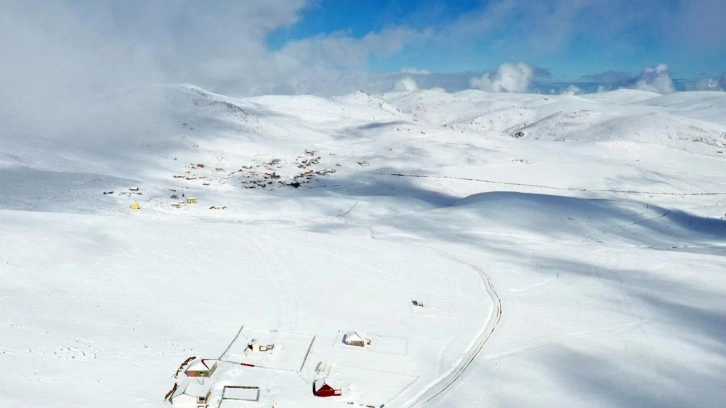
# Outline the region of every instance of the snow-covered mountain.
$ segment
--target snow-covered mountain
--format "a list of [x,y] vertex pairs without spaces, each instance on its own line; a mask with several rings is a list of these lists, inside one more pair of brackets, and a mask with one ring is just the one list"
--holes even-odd
[[[493,94],[470,90],[454,93],[432,90],[373,95],[362,92],[329,99],[312,96],[227,97],[186,84],[132,89],[5,120],[0,132],[0,281],[0,360],[7,369],[0,387],[0,401],[9,406],[165,406],[164,395],[172,385],[197,380],[210,391],[209,406],[326,406],[337,402],[389,407],[570,406],[617,407],[718,407],[726,398],[722,380],[726,367],[726,152],[726,92],[684,92],[666,95],[630,90],[584,95]],[[276,349],[249,366],[229,363],[207,380],[172,378],[180,362],[190,356],[218,359],[247,331],[277,336]],[[257,403],[224,400],[224,384],[260,387]],[[313,382],[321,371],[344,395],[330,398],[313,397]],[[372,340],[370,347],[352,348],[341,341],[352,331]]]

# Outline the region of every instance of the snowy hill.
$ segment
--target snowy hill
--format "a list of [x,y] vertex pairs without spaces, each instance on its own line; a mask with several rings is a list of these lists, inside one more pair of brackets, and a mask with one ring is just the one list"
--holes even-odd
[[[722,375],[726,367],[726,219],[726,101],[721,93],[683,92],[664,96],[630,89],[586,96],[493,94],[470,90],[454,93],[432,90],[371,95],[361,92],[329,99],[312,96],[228,97],[185,84],[124,90],[49,112],[33,112],[34,122],[11,117],[0,131],[0,222],[1,226],[0,287],[0,359],[9,370],[0,387],[0,399],[10,406],[168,406],[163,397],[172,384],[198,380],[211,391],[210,406],[223,404],[224,384],[259,387],[257,406],[328,406],[337,402],[390,407],[561,406],[630,407],[717,407],[726,399]],[[172,378],[180,362],[191,356],[223,360],[245,330],[279,341],[270,355],[225,362],[209,380]],[[318,398],[311,393],[317,370],[343,391],[340,397]],[[342,342],[353,331],[373,341],[359,350]]]

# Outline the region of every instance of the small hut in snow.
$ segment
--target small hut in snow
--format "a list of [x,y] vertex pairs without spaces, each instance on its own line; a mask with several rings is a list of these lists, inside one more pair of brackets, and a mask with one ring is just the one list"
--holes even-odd
[[177,387],[169,399],[169,400],[175,408],[198,408],[207,406],[211,391],[209,387],[192,381],[188,383],[183,387]]
[[371,340],[366,338],[362,335],[357,332],[351,332],[344,335],[343,342],[347,345],[361,347],[365,347],[371,345]]
[[217,368],[217,361],[211,362],[205,359],[200,359],[191,363],[185,371],[185,375],[188,377],[211,377]]
[[260,352],[265,352],[272,351],[274,348],[274,344],[260,344],[256,339],[252,339],[248,344],[247,346],[246,353],[250,351],[255,353]]
[[327,383],[327,380],[324,378],[320,378],[315,380],[313,384],[313,394],[318,397],[322,397],[341,396],[343,392],[339,389],[337,389]]

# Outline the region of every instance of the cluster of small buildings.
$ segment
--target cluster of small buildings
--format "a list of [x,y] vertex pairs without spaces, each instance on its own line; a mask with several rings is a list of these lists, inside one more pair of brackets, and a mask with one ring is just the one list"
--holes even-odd
[[[180,366],[173,378],[183,377],[164,395],[164,400],[170,402],[174,408],[208,408],[216,385],[214,381],[205,381],[205,379],[211,379],[222,364],[238,364],[232,362],[213,359],[206,359],[194,357],[188,357]],[[330,382],[329,377],[332,365],[327,362],[320,362],[316,370],[316,377],[312,384],[312,394],[317,397],[334,397],[343,395],[342,389],[335,384]],[[219,397],[220,404],[225,400],[259,401],[259,386],[225,384]],[[343,337],[343,342],[346,346],[365,348],[371,346],[371,340],[358,332],[347,332]],[[269,344],[252,338],[247,344],[244,350],[244,355],[263,353],[269,353],[275,351],[275,344]],[[240,365],[244,366],[255,367],[254,364],[242,362]]]
[[[212,377],[220,365],[220,361],[191,357],[182,364],[175,378],[183,371],[184,378],[180,381],[175,383],[171,389],[164,395],[164,400],[170,402],[174,408],[207,408],[210,404],[214,388],[214,382],[204,380]],[[221,400],[232,400],[257,401],[259,397],[259,387],[255,386],[235,385],[224,385],[221,394]]]
[[[342,389],[338,388],[329,382],[329,376],[331,369],[331,365],[327,362],[321,362],[318,366],[316,370],[318,376],[313,383],[313,394],[318,397],[327,397],[342,396]],[[371,340],[355,331],[347,333],[343,336],[343,343],[349,346],[365,348],[371,346]]]
[[[202,382],[192,381],[188,381],[180,386],[179,382],[175,383],[171,389],[164,395],[164,400],[170,402],[174,407],[183,408],[198,408],[207,406],[212,388]],[[174,377],[177,378],[182,371],[185,376],[191,379],[198,378],[207,378],[212,376],[218,367],[218,362],[210,363],[210,360],[204,359],[198,359],[195,357],[190,357],[182,363]]]
[[[296,188],[313,181],[319,176],[329,176],[337,171],[334,169],[315,169],[320,165],[321,157],[316,150],[305,150],[305,154],[296,157],[295,161],[295,165],[299,170],[295,171],[296,174],[284,176],[278,173],[279,169],[284,173],[291,173],[289,166],[286,168],[287,163],[277,158],[272,160],[254,165],[241,166],[238,170],[231,171],[227,174],[230,176],[237,174],[242,177],[241,184],[245,189],[250,189],[263,188],[267,189],[286,186]],[[339,167],[340,163],[335,165]]]

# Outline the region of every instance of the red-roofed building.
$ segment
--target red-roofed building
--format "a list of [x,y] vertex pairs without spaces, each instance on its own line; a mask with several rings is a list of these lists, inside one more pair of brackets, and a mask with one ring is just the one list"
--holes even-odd
[[327,383],[326,379],[321,378],[316,380],[313,384],[313,394],[318,397],[322,397],[341,396],[343,392],[339,389],[336,389]]

